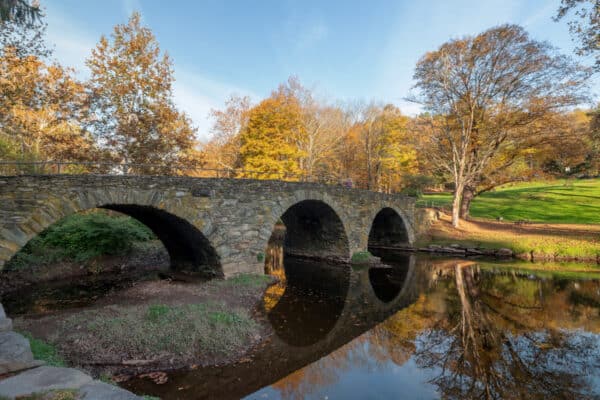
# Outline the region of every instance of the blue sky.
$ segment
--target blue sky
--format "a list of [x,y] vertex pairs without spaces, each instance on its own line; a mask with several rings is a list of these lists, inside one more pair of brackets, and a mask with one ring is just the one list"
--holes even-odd
[[[55,57],[62,63],[75,67],[84,78],[87,73],[84,61],[102,34],[110,34],[115,24],[124,23],[133,10],[141,12],[144,24],[152,29],[160,44],[173,57],[176,80],[175,97],[177,105],[191,116],[202,138],[208,137],[210,122],[207,118],[210,108],[219,108],[231,93],[251,96],[255,101],[266,96],[290,75],[297,75],[306,86],[316,89],[320,95],[331,99],[391,102],[398,105],[408,115],[418,111],[415,105],[404,101],[412,85],[413,69],[420,56],[451,38],[478,33],[492,26],[505,23],[515,23],[524,26],[535,39],[548,41],[566,53],[571,53],[574,47],[565,22],[555,23],[551,19],[561,0],[489,0],[371,1],[255,0],[250,1],[206,0],[187,1],[141,0],[40,0],[46,10],[48,26],[48,41],[55,45]],[[597,79],[594,90],[598,92]]]

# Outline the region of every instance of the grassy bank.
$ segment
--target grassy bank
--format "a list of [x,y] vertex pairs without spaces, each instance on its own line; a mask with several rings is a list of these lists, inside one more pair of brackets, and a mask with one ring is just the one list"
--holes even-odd
[[509,222],[488,221],[482,220],[462,221],[458,229],[452,227],[449,215],[443,213],[441,218],[431,226],[427,234],[422,237],[417,245],[421,246],[431,243],[445,245],[456,243],[464,247],[501,248],[508,248],[513,250],[520,258],[538,260],[577,260],[595,263],[600,257],[600,225],[550,224],[517,224]]
[[27,243],[6,265],[6,270],[16,270],[41,266],[64,261],[84,262],[105,255],[123,255],[129,253],[136,244],[150,241],[156,239],[153,233],[144,225],[133,218],[104,211],[98,211],[82,214],[74,214],[65,218],[49,227]]
[[[475,218],[491,219],[495,220],[499,218],[508,221],[526,221],[550,223],[589,224],[600,224],[600,179],[590,179],[586,180],[561,180],[542,182],[533,182],[509,184],[483,194],[472,201],[471,216]],[[448,193],[423,195],[418,204],[423,206],[432,204],[443,207],[450,207],[452,200],[452,195]]]
[[265,289],[274,280],[266,275],[238,275],[228,280],[213,280],[208,282],[184,283],[160,280],[141,282],[133,287],[102,298],[87,309],[73,309],[46,315],[29,315],[15,318],[15,326],[31,338],[32,348],[41,350],[35,356],[53,363],[65,363],[82,367],[97,375],[105,374],[109,376],[120,371],[134,371],[138,372],[179,368],[197,364],[217,364],[236,360],[265,336],[266,326],[262,320],[254,316]]
[[[494,191],[485,193],[473,201],[470,221],[462,221],[459,229],[451,227],[449,214],[443,214],[440,220],[436,222],[418,244],[434,243],[444,245],[456,243],[466,247],[501,248],[510,248],[523,259],[544,260],[573,260],[595,262],[600,259],[600,179],[588,180],[564,180],[511,184],[500,187]],[[436,206],[449,209],[451,202],[451,193],[425,195],[419,201],[420,206]]]

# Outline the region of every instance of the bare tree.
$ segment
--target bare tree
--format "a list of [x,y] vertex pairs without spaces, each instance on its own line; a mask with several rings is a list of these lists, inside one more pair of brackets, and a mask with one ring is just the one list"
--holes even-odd
[[583,56],[593,56],[595,60],[594,68],[596,72],[600,72],[600,0],[561,0],[561,4],[554,18],[555,22],[567,17],[573,9],[575,18],[568,22],[570,32],[579,41],[579,46],[576,50],[577,54]]
[[474,185],[499,152],[508,146],[521,146],[525,127],[543,118],[548,112],[556,112],[582,102],[584,98],[582,92],[590,71],[573,62],[570,58],[556,54],[555,49],[547,43],[533,40],[523,28],[515,25],[502,25],[488,30],[476,36],[452,40],[444,44],[437,50],[425,54],[417,64],[414,77],[418,94],[412,100],[421,103],[429,114],[425,117],[429,122],[432,134],[428,155],[436,166],[452,176],[455,185],[452,209],[452,223],[458,228],[460,217],[460,208],[465,188]]

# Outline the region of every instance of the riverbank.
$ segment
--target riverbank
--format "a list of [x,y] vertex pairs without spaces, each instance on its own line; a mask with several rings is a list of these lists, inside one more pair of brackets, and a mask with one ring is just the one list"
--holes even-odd
[[600,225],[570,224],[530,223],[521,221],[510,222],[475,219],[467,221],[461,221],[460,228],[453,228],[449,215],[439,211],[439,217],[421,237],[415,247],[439,246],[448,247],[454,245],[464,249],[510,249],[516,258],[529,261],[554,261],[558,262],[573,261],[600,264]]
[[[274,280],[267,276],[241,275],[227,280],[214,280],[206,282],[180,282],[168,279],[141,281],[130,287],[99,299],[86,308],[72,308],[45,313],[19,316],[14,319],[15,329],[45,343],[51,350],[50,354],[62,364],[83,369],[95,376],[132,375],[153,371],[160,371],[206,365],[218,365],[240,359],[267,334],[268,323],[260,316],[260,303],[264,291]],[[162,376],[159,372],[150,378],[160,380]]]

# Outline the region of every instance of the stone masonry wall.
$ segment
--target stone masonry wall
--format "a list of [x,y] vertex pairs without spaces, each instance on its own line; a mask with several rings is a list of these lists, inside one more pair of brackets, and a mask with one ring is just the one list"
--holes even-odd
[[404,219],[410,243],[415,239],[415,209],[414,198],[371,192],[363,190],[317,184],[274,181],[175,177],[104,176],[96,175],[61,175],[56,176],[32,176],[0,177],[0,267],[31,239],[53,223],[70,214],[92,208],[114,205],[134,205],[152,207],[167,212],[187,221],[204,235],[216,253],[225,276],[246,272],[262,272],[264,252],[276,222],[293,205],[304,200],[316,200],[324,202],[333,209],[343,224],[348,240],[349,258],[353,252],[367,249],[369,231],[376,214],[383,208],[390,207]]

